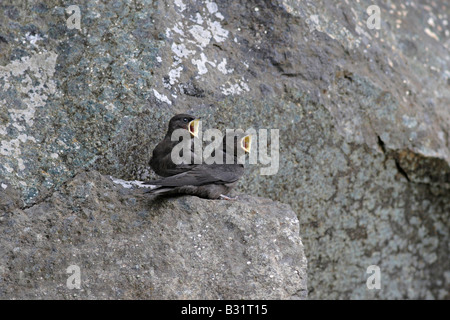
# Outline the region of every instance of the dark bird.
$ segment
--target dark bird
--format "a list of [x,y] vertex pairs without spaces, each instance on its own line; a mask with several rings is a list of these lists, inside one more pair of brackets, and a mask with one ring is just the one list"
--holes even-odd
[[[172,176],[157,180],[144,182],[144,184],[157,186],[157,187],[146,192],[155,195],[184,194],[191,195],[195,195],[203,198],[233,200],[233,198],[226,196],[235,186],[244,173],[244,165],[238,162],[238,155],[237,148],[241,148],[246,153],[250,153],[251,143],[251,135],[238,134],[234,139],[234,148],[226,148],[226,137],[224,137],[223,149],[213,151],[218,153],[215,158],[222,158],[224,163],[220,164],[215,163],[209,164],[204,163],[193,165],[186,171]],[[232,161],[232,163],[227,163],[227,151]]]
[[171,154],[172,150],[180,141],[171,141],[171,136],[176,129],[187,129],[191,134],[193,143],[194,138],[198,136],[198,132],[199,120],[191,115],[185,114],[178,114],[171,118],[169,122],[168,130],[164,138],[154,149],[152,157],[149,162],[150,167],[160,176],[167,177],[184,172],[189,165],[177,165],[172,161]]

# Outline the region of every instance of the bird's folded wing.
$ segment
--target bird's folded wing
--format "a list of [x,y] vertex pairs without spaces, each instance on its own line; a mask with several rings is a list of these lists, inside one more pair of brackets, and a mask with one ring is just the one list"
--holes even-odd
[[172,187],[191,185],[198,186],[213,183],[220,183],[218,184],[230,183],[238,180],[243,175],[243,168],[238,165],[198,165],[191,170],[172,176],[157,180],[144,182],[144,184],[148,184],[161,186]]

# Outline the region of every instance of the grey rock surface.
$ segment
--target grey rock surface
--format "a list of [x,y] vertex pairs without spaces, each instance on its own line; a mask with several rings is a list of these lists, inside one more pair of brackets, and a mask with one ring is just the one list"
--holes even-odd
[[[307,294],[306,259],[299,233],[299,220],[289,206],[263,198],[244,196],[235,201],[218,201],[201,199],[196,197],[157,198],[143,194],[139,189],[127,189],[94,171],[79,174],[46,200],[25,210],[16,209],[10,214],[2,215],[0,223],[0,299],[228,299],[304,299]],[[67,282],[73,271],[66,273],[67,268],[74,265],[79,267],[81,288],[67,288]]]
[[[449,239],[450,221],[450,106],[450,32],[449,28],[450,12],[448,1],[405,2],[308,0],[240,1],[149,0],[145,1],[80,1],[81,29],[68,29],[66,8],[73,3],[57,1],[0,4],[0,181],[0,207],[4,212],[36,205],[64,186],[78,172],[89,169],[128,180],[153,178],[147,164],[151,151],[164,134],[167,121],[178,112],[192,112],[202,117],[205,128],[280,128],[280,170],[273,176],[260,176],[261,165],[251,166],[237,190],[289,204],[297,214],[309,266],[308,289],[310,298],[353,299],[370,298],[386,299],[407,298],[448,299],[450,283]],[[382,286],[381,290],[367,290],[368,265],[380,266]],[[369,29],[367,8],[375,3],[380,9],[380,29]]]

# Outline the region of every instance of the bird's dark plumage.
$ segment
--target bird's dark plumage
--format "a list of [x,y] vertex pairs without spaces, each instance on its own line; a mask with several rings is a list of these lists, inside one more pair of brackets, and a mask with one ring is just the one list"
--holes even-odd
[[[237,147],[242,147],[241,143],[241,139],[250,139],[249,136],[237,135],[237,145],[234,149],[234,163],[230,164],[226,163],[226,147],[225,142],[223,150],[217,150],[214,152],[219,152],[222,159],[223,157],[223,164],[205,164],[191,165],[190,168],[183,172],[172,176],[157,180],[144,182],[143,184],[156,185],[157,187],[148,191],[151,194],[182,194],[195,195],[204,198],[217,199],[230,192],[244,173],[244,165],[237,162]],[[250,145],[250,141],[245,145]]]
[[[187,114],[179,114],[171,118],[169,122],[168,130],[164,138],[154,149],[152,157],[149,162],[150,167],[160,176],[167,177],[181,173],[188,169],[191,165],[187,164],[176,165],[172,160],[171,155],[172,150],[180,141],[171,141],[171,136],[176,129],[186,129],[192,133],[190,126],[196,118],[194,116]],[[193,143],[194,138],[192,138]]]

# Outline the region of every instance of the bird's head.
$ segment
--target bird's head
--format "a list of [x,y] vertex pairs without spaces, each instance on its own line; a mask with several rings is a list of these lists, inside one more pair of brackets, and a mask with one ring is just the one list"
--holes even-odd
[[251,146],[252,136],[250,135],[244,135],[246,136],[242,137],[240,141],[241,147],[245,152],[246,153],[250,153],[251,151]]
[[198,137],[199,123],[200,120],[191,115],[187,114],[178,114],[171,118],[169,125],[168,134],[170,135],[177,129],[185,129],[189,131],[193,137]]
[[251,151],[251,145],[252,137],[250,134],[246,134],[243,132],[238,132],[234,134],[232,134],[233,144],[234,149],[231,149],[232,147],[227,148],[227,140],[232,137],[225,135],[223,138],[223,148],[224,152],[234,153],[234,155],[237,155],[239,149],[243,150],[245,154],[250,153]]

